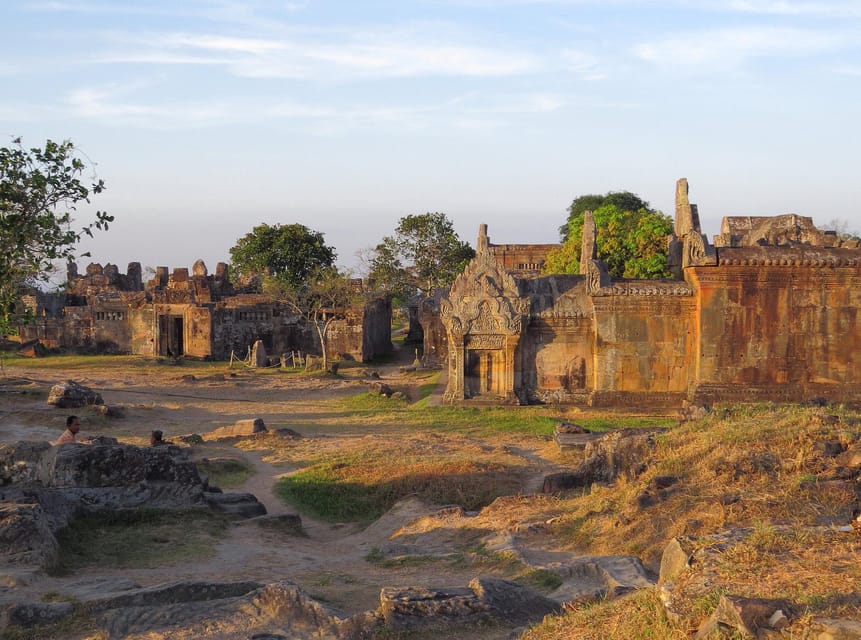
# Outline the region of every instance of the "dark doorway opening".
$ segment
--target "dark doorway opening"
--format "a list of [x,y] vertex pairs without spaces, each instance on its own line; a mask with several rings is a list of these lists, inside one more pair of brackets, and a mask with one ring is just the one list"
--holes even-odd
[[158,341],[159,347],[159,351],[158,355],[172,357],[179,357],[184,355],[183,330],[183,317],[162,315],[158,319],[159,337]]

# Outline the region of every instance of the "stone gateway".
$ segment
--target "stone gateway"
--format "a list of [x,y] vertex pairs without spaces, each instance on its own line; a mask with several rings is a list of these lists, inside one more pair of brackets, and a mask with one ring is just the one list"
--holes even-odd
[[809,218],[793,214],[770,217],[727,217],[712,245],[702,233],[696,205],[689,203],[687,180],[677,182],[674,232],[669,241],[669,264],[674,280],[634,280],[613,278],[596,255],[596,229],[590,213],[586,215],[580,275],[539,275],[544,256],[553,245],[492,245],[485,225],[480,226],[477,255],[449,289],[423,300],[416,315],[423,329],[425,363],[447,366],[446,400],[528,404],[549,402],[599,406],[672,407],[691,402],[828,399],[834,401],[861,401],[861,246],[858,241],[841,239],[836,233],[818,230]]

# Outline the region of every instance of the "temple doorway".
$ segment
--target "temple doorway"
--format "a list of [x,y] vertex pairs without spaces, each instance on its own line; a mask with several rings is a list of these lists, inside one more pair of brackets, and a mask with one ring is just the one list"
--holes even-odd
[[502,361],[502,351],[497,349],[467,349],[464,370],[464,385],[465,397],[470,398],[485,396],[497,396],[504,395],[499,387],[502,376],[499,369]]
[[184,355],[183,330],[183,316],[160,315],[158,319],[158,339],[159,351],[158,356],[179,357]]

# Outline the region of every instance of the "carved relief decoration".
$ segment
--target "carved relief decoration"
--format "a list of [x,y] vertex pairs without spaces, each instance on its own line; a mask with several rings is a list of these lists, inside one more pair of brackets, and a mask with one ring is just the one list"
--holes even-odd
[[605,264],[599,260],[590,260],[586,266],[586,286],[588,294],[592,296],[608,295],[609,294],[605,289],[609,288],[611,284],[611,278]]
[[702,234],[692,232],[684,236],[683,263],[683,267],[694,266],[708,266],[717,265],[717,257],[714,246],[710,245]]
[[520,294],[517,282],[499,263],[490,252],[482,252],[470,262],[465,271],[456,278],[448,294],[440,303],[440,317],[448,332],[455,338],[470,334],[520,335],[529,312],[529,299]]

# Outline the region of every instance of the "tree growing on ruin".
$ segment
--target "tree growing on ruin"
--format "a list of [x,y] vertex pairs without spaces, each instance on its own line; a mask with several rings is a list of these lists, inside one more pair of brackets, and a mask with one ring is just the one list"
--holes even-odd
[[563,238],[561,247],[548,253],[544,266],[544,273],[578,273],[585,211],[592,210],[597,232],[596,245],[598,258],[606,263],[611,274],[616,277],[647,279],[667,278],[671,276],[667,267],[668,237],[672,232],[672,219],[661,212],[650,208],[647,203],[631,192],[611,192],[604,196],[596,195],[581,196],[572,201],[567,222],[560,228]]
[[91,236],[95,230],[107,230],[114,217],[98,210],[92,222],[79,228],[73,227],[76,208],[82,202],[89,203],[92,196],[105,190],[104,182],[96,177],[91,166],[78,151],[71,141],[56,142],[48,140],[43,147],[26,148],[18,137],[8,147],[0,147],[0,333],[7,334],[14,329],[11,317],[22,288],[48,276],[55,268],[56,263],[73,257],[76,245],[84,235]]
[[320,232],[312,230],[300,224],[270,225],[264,223],[255,227],[248,233],[238,240],[230,250],[232,266],[240,275],[252,275],[269,276],[276,279],[285,290],[297,290],[304,286],[311,275],[319,270],[333,267],[336,256],[335,250],[325,244],[324,235]]
[[272,279],[267,280],[269,287],[277,285],[278,289],[275,293],[283,300],[315,330],[321,350],[323,371],[327,371],[329,365],[326,338],[332,322],[341,317],[363,301],[361,286],[347,273],[340,272],[336,267],[326,266],[317,269],[307,277],[300,286],[284,288],[277,282]]
[[435,289],[449,285],[475,255],[474,249],[466,242],[461,240],[455,231],[452,223],[444,213],[437,212],[428,214],[408,215],[401,218],[393,235],[384,237],[381,243],[373,250],[370,262],[369,276],[381,288],[397,299],[404,300],[418,292],[429,294]]

